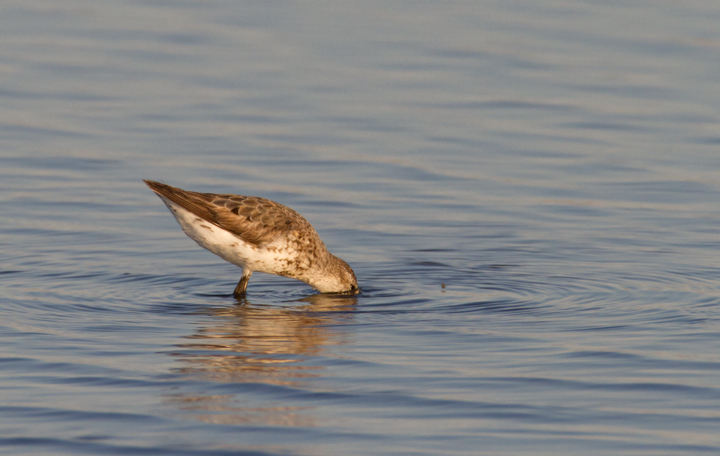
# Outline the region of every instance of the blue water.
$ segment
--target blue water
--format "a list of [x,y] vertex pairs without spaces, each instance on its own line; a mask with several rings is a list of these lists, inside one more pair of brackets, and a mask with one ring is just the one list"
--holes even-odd
[[[593,1],[387,2],[9,1],[0,6],[0,349],[0,454],[17,455],[662,455],[720,454],[720,69],[720,5],[712,1],[597,2]],[[160,200],[141,183],[147,177],[190,190],[257,195],[286,204],[309,218],[331,251],[353,266],[364,293],[354,297],[323,297],[301,282],[255,273],[244,300],[231,297],[241,271],[188,240]]]

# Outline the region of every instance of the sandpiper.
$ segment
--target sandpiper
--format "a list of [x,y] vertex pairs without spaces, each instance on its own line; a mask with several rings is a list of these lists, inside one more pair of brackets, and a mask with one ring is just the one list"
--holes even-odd
[[339,293],[356,294],[359,290],[354,272],[347,263],[330,253],[311,224],[297,212],[284,205],[260,197],[192,192],[153,181],[145,180],[146,184],[161,198],[177,220],[185,233],[201,246],[229,262],[239,266],[243,269],[242,276],[233,294],[237,297],[244,295],[250,278],[254,271],[274,274],[301,280],[322,293]]

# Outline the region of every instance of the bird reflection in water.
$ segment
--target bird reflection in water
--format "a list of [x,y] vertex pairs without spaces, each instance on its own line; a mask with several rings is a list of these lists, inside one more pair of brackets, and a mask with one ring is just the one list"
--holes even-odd
[[[356,296],[330,295],[319,294],[311,296],[285,306],[271,305],[255,305],[240,297],[236,306],[207,308],[200,313],[209,316],[213,319],[191,336],[187,336],[188,342],[176,346],[182,350],[172,353],[182,365],[173,371],[191,376],[195,380],[223,383],[247,383],[249,393],[257,388],[251,385],[264,384],[280,385],[301,390],[308,387],[305,383],[322,376],[324,366],[308,362],[308,358],[321,355],[328,347],[344,344],[347,336],[341,329],[352,316],[357,300]],[[281,404],[258,403],[257,394],[233,394],[210,395],[197,392],[176,394],[166,397],[168,404],[201,421],[225,424],[247,424],[293,426],[313,426],[313,419],[307,412],[313,407],[291,407]]]

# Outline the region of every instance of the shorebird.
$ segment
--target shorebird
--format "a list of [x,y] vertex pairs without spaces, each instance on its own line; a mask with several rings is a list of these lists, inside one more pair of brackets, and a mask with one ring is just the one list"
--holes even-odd
[[251,274],[256,271],[293,278],[304,282],[322,293],[335,293],[356,294],[359,290],[354,272],[347,263],[330,253],[311,224],[297,212],[286,206],[260,197],[225,194],[202,193],[187,191],[154,181],[143,181],[159,196],[177,220],[184,232],[201,246],[229,262],[241,267],[243,271],[240,281],[234,291],[236,297],[244,296]]

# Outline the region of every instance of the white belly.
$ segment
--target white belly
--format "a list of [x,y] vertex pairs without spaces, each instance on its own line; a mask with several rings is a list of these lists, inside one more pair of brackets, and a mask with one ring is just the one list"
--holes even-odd
[[186,234],[204,248],[226,260],[243,268],[248,268],[252,271],[273,273],[277,271],[278,266],[283,260],[290,259],[287,251],[283,254],[279,253],[276,249],[272,252],[247,243],[235,235],[201,218],[171,201],[160,196],[175,217]]

